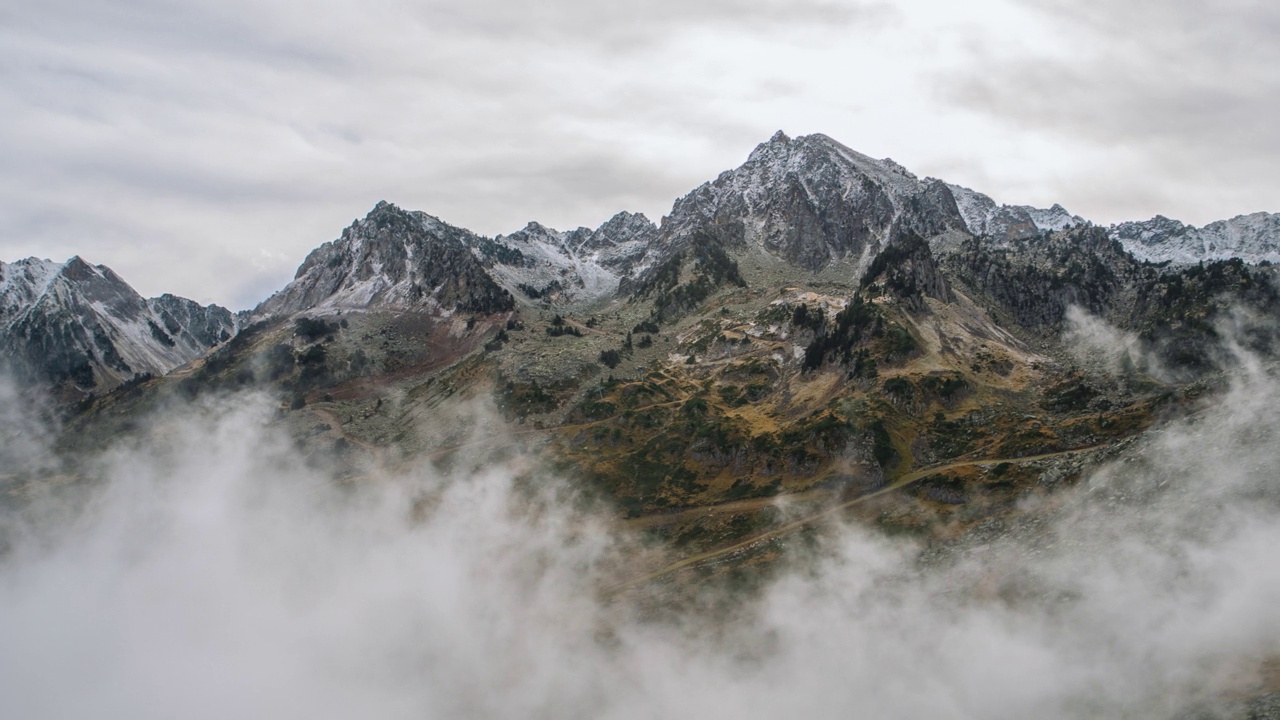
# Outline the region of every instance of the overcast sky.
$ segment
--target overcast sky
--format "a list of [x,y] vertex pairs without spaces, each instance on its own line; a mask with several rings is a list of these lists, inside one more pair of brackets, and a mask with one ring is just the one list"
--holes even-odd
[[146,295],[172,292],[238,309],[252,306],[289,280],[305,254],[384,198],[485,234],[511,232],[532,219],[560,228],[596,225],[623,208],[659,219],[677,197],[739,163],[778,128],[795,135],[821,131],[862,152],[986,192],[1001,202],[1063,206],[1101,224],[1164,214],[1197,224],[1259,210],[1280,211],[1280,5],[1262,0],[1226,0],[1211,6],[1188,0],[914,0],[892,3],[815,0],[540,0],[365,0],[359,3],[291,0],[45,0],[0,6],[0,259],[80,256],[112,267]]

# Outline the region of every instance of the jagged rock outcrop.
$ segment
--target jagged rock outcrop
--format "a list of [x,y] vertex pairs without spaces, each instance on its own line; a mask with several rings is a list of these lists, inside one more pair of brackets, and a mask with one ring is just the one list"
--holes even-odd
[[326,243],[309,254],[295,275],[295,279],[256,308],[250,315],[255,318],[286,316],[313,309],[364,308],[372,306],[422,310],[444,313],[460,312],[495,313],[514,308],[512,295],[491,278],[471,248],[479,244],[479,238],[469,231],[451,226],[425,213],[405,211],[385,201],[379,203],[364,219],[355,221],[337,240]]
[[[1079,307],[1115,326],[1133,331],[1159,355],[1170,372],[1192,374],[1211,368],[1219,338],[1217,324],[1242,310],[1257,317],[1270,317],[1280,304],[1280,281],[1276,267],[1252,267],[1239,258],[1165,269],[1136,259],[1102,227],[1088,226],[1046,235],[1005,247],[994,247],[977,237],[942,252],[940,265],[947,274],[979,294],[1013,326],[1047,339],[1060,337],[1069,307]],[[1249,341],[1268,351],[1278,342],[1273,329],[1264,325],[1250,330]]]
[[62,264],[31,258],[8,264],[0,263],[0,359],[20,376],[34,383],[47,384],[64,395],[90,390],[105,391],[135,376],[162,374],[203,354],[211,346],[227,339],[236,331],[236,321],[230,311],[215,305],[203,306],[189,300],[170,295],[146,300],[109,268],[74,257]]
[[944,302],[951,302],[953,298],[950,287],[927,241],[917,236],[911,236],[884,249],[871,263],[862,279],[863,287],[883,279],[884,289],[914,311],[922,311],[926,308],[925,296]]
[[227,340],[234,331],[237,324],[232,313],[228,310],[216,305],[203,306],[189,299],[166,293],[158,297],[147,299],[148,306],[159,320],[161,325],[171,336],[188,336],[195,341],[196,346],[207,348]]
[[1138,271],[1138,263],[1100,228],[1086,227],[1067,231],[1015,246],[997,247],[978,238],[971,239],[944,255],[943,266],[967,285],[983,294],[1003,310],[1022,328],[1039,333],[1056,334],[1069,307],[1079,306],[1099,316],[1111,316],[1126,284]]

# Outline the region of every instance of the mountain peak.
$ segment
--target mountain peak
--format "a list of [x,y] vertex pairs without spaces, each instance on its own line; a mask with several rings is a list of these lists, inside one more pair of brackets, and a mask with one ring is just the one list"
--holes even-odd
[[83,260],[78,254],[68,259],[59,270],[60,275],[74,281],[82,281],[87,280],[96,276],[102,275],[102,266],[95,267]]
[[632,234],[642,231],[656,230],[656,226],[642,213],[635,213],[623,211],[614,215],[599,226],[593,233],[596,236],[612,235],[621,232]]
[[520,232],[542,234],[559,234],[559,231],[543,224],[535,220],[529,220]]
[[308,255],[290,283],[258,306],[251,317],[287,316],[314,308],[358,308],[379,306],[447,312],[492,312],[510,309],[513,298],[489,278],[470,249],[481,240],[471,232],[449,225],[425,213],[404,210],[386,201],[379,201],[364,219],[353,222],[338,239],[324,244]]
[[106,265],[94,265],[77,255],[60,264],[31,257],[0,268],[0,352],[20,376],[38,384],[48,384],[64,397],[75,397],[86,389],[106,390],[138,374],[161,374],[203,353],[212,344],[226,339],[236,326],[231,312],[216,306],[205,306],[180,298],[146,300]]
[[726,172],[678,200],[663,226],[664,235],[679,246],[698,233],[709,233],[729,244],[757,245],[770,254],[815,271],[837,261],[853,260],[914,233],[927,238],[964,225],[951,200],[894,162],[876,159],[855,151],[820,133],[790,138],[779,131],[768,142],[758,145],[740,167]]
[[757,145],[749,155],[747,161],[748,163],[765,161],[768,157],[784,156],[790,152],[793,140],[779,129],[770,139]]

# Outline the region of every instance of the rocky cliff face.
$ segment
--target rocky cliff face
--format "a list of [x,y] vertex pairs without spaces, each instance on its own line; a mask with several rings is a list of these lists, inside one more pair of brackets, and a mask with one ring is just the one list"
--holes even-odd
[[1136,262],[1100,228],[1086,227],[1007,247],[994,247],[978,238],[971,239],[943,255],[943,264],[947,271],[967,286],[985,295],[1018,325],[1033,332],[1056,333],[1069,307],[1079,306],[1096,315],[1111,316],[1127,285],[1139,271]]
[[106,390],[136,375],[159,375],[202,354],[212,345],[230,338],[237,326],[231,312],[215,305],[205,306],[171,295],[145,300],[108,267],[91,265],[76,256],[63,264],[31,258],[10,264],[0,263],[0,356],[20,377],[47,384],[73,396],[77,391]]
[[227,340],[238,324],[233,314],[225,308],[215,305],[203,306],[189,299],[166,293],[158,297],[148,299],[147,304],[163,329],[172,336],[190,340],[193,347],[200,348],[207,348]]
[[481,240],[468,231],[448,225],[423,212],[409,212],[382,201],[368,215],[344,230],[340,239],[322,245],[305,258],[293,281],[257,307],[250,316],[257,318],[289,315],[313,309],[360,308],[376,306],[450,313],[457,311],[487,313],[509,310],[515,305],[511,294],[492,279],[471,249]]
[[[1208,369],[1215,359],[1211,356],[1218,339],[1217,325],[1240,310],[1259,318],[1271,317],[1280,305],[1280,278],[1275,267],[1251,267],[1239,258],[1211,261],[1203,265],[1160,267],[1138,260],[1104,228],[1088,226],[1050,234],[1004,247],[993,247],[976,237],[941,252],[941,265],[947,274],[981,296],[1014,327],[1050,340],[1060,337],[1069,308],[1075,307],[1135,333],[1157,353],[1172,373],[1186,375]],[[1261,351],[1270,352],[1277,339],[1268,323],[1249,332]]]

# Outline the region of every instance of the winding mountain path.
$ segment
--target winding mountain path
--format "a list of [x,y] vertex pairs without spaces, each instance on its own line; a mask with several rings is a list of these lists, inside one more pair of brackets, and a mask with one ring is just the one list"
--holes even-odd
[[880,489],[824,509],[786,524],[723,547],[688,556],[656,570],[636,577],[610,590],[611,595],[631,587],[655,580],[679,571],[721,558],[749,547],[781,537],[824,518],[839,514],[854,506],[905,487],[934,474],[967,467],[992,465],[1002,463],[1020,464],[1091,452],[1107,447],[1111,444],[1101,444],[1087,447],[1029,456],[1010,458],[989,458],[960,461],[926,467],[908,472]]

